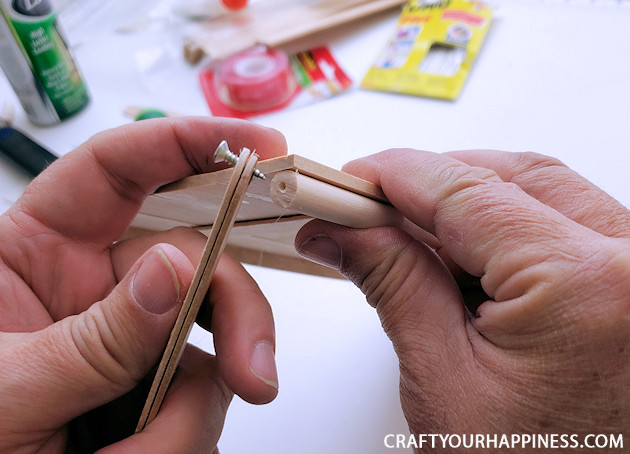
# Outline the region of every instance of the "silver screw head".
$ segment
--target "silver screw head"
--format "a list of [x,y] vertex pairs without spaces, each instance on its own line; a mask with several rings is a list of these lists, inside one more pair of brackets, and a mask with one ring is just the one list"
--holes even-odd
[[[230,151],[229,147],[226,141],[222,140],[214,152],[214,163],[226,162],[235,167],[239,160],[239,157]],[[266,176],[257,169],[255,169],[253,175],[258,178],[265,180]]]
[[224,162],[228,162],[233,165],[235,165],[239,158],[231,152],[227,143],[225,140],[222,140],[214,152],[214,163]]

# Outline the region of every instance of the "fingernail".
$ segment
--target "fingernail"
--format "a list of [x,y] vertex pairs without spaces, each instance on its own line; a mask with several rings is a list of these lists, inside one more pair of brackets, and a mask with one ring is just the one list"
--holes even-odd
[[139,305],[149,312],[156,314],[161,314],[165,313],[175,306],[179,300],[180,285],[175,271],[165,254],[159,249],[155,249],[147,256],[134,277],[133,282],[133,294]]
[[298,247],[297,251],[300,255],[309,260],[334,269],[339,270],[341,265],[341,249],[337,243],[329,237],[325,235],[315,235],[304,242]]
[[273,346],[268,342],[260,342],[255,347],[250,360],[250,369],[255,376],[268,385],[277,389],[279,388],[275,358],[275,354]]

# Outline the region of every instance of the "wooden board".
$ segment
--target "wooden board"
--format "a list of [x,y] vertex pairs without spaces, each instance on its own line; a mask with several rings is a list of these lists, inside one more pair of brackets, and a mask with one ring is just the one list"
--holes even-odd
[[[328,185],[382,202],[386,200],[380,188],[369,182],[296,155],[282,157],[258,162],[257,168],[267,176],[266,180],[255,179],[250,183],[237,216],[235,225],[230,235],[226,251],[235,258],[245,263],[330,277],[341,277],[337,273],[325,267],[314,264],[301,258],[294,249],[294,238],[298,231],[310,218],[297,210],[280,208],[273,203],[270,194],[271,181],[278,172],[292,170],[324,182]],[[126,237],[153,231],[161,231],[180,226],[192,227],[206,234],[210,231],[232,174],[231,168],[217,172],[192,176],[163,187],[147,198]]]
[[185,41],[184,54],[189,63],[196,63],[205,56],[215,59],[223,58],[258,44],[263,44],[269,47],[275,47],[291,43],[295,40],[381,12],[401,6],[407,0],[309,0],[305,1],[283,0],[266,0],[253,4],[241,12],[207,20]]

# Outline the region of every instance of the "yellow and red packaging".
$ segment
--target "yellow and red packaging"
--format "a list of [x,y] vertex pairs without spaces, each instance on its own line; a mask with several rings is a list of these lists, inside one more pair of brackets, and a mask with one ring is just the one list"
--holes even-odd
[[395,32],[378,58],[366,74],[360,86],[365,89],[384,91],[452,100],[457,99],[464,85],[482,45],[492,19],[492,9],[481,1],[465,0],[409,0],[403,8]]

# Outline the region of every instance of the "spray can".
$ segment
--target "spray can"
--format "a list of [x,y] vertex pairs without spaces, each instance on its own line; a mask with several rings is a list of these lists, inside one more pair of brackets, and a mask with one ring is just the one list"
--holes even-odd
[[59,122],[82,110],[89,102],[89,94],[75,62],[69,50],[49,0],[0,0],[0,64],[30,120],[38,125],[51,125]]

